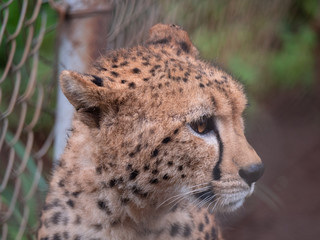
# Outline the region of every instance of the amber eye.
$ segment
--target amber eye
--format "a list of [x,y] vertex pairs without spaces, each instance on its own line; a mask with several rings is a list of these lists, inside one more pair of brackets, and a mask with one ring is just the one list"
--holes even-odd
[[198,120],[194,121],[195,122],[190,123],[190,126],[196,133],[201,134],[205,134],[210,132],[211,131],[216,131],[215,123],[213,117],[210,117],[204,116]]

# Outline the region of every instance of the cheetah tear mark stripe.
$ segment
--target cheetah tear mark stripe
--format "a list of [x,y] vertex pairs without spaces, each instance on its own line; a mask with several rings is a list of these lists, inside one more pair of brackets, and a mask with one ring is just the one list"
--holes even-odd
[[216,133],[216,137],[219,145],[219,156],[218,161],[213,170],[213,179],[216,180],[220,180],[221,176],[220,164],[221,164],[223,156],[223,152],[224,146],[222,141],[218,130],[215,124],[214,131]]

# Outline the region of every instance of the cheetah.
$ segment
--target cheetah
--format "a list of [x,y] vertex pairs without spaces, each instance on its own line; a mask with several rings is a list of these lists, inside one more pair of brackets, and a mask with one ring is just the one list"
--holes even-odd
[[230,212],[240,207],[244,201],[253,191],[255,182],[262,176],[264,169],[263,164],[253,148],[249,145],[244,135],[244,125],[242,115],[247,103],[242,85],[231,76],[219,68],[201,60],[198,51],[185,31],[175,25],[157,24],[151,28],[145,45],[113,51],[102,57],[84,74],[72,71],[63,71],[60,76],[61,89],[75,109],[72,132],[58,166],[54,171],[49,191],[43,208],[37,240],[82,239],[111,240],[192,239],[197,240],[222,239],[222,234],[215,216],[217,212]]

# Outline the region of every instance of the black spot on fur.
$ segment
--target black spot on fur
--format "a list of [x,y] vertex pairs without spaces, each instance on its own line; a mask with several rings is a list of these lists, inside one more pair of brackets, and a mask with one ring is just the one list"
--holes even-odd
[[167,164],[169,166],[173,166],[173,162],[172,161],[168,161]]
[[128,164],[126,168],[126,170],[132,170],[132,164]]
[[152,174],[156,175],[157,174],[160,172],[156,169],[154,169],[153,171],[152,169]]
[[144,171],[146,171],[150,169],[150,165],[148,164],[144,165],[144,169],[143,167]]
[[137,153],[141,151],[141,144],[138,144],[135,149],[136,154]]
[[119,73],[114,71],[111,71],[112,76],[117,77],[119,76]]
[[100,224],[95,224],[93,225],[92,225],[95,230],[100,231],[102,230],[102,225]]
[[66,202],[68,206],[69,205],[71,208],[74,208],[74,201],[70,199]]
[[179,165],[178,168],[179,171],[182,171],[183,169],[183,165]]
[[159,151],[160,150],[156,149],[152,152],[151,156],[154,157],[156,157],[158,155]]
[[211,239],[213,240],[217,238],[217,235],[215,227],[212,227],[211,230]]
[[171,227],[170,232],[170,236],[173,237],[174,237],[178,234],[179,234],[180,229],[180,225],[178,223],[174,223]]
[[201,79],[203,77],[200,75],[196,75],[195,78],[197,79]]
[[152,179],[150,181],[151,184],[156,184],[160,181],[156,178]]
[[64,233],[63,231],[63,238],[65,239],[69,239],[69,233],[65,231]]
[[134,74],[138,74],[142,72],[141,71],[139,68],[133,68],[132,71]]
[[156,45],[157,44],[168,44],[170,40],[167,38],[163,38],[152,42],[149,43],[154,44]]
[[143,193],[141,189],[136,186],[133,186],[132,188],[132,192],[137,195],[143,198],[146,198],[148,195],[148,193]]
[[190,49],[190,47],[185,41],[181,41],[179,44],[181,48],[185,53],[189,53]]
[[132,83],[128,83],[130,84],[128,85],[130,89],[134,89],[136,86],[137,85],[133,82],[130,82]]
[[166,144],[171,141],[171,137],[167,137],[163,139],[162,143]]
[[123,177],[119,177],[117,181],[117,184],[119,184],[123,183]]
[[150,78],[144,78],[142,79],[146,82],[149,81]]
[[179,129],[175,129],[177,130],[174,130],[174,134],[177,134],[179,131]]
[[121,202],[124,206],[125,205],[130,201],[128,198],[121,198]]
[[163,177],[164,180],[168,180],[170,178],[168,174],[165,174]]
[[189,237],[191,234],[192,230],[188,224],[187,223],[184,227],[183,237]]
[[116,219],[118,220],[114,220],[110,222],[111,227],[112,226],[115,226],[119,224],[121,222],[120,219]]
[[61,222],[61,216],[62,218],[61,213],[62,212],[56,212],[52,215],[51,220],[51,222],[56,225],[59,224],[60,220]]
[[75,218],[74,224],[77,225],[81,224],[81,217],[78,215],[76,215],[76,220]]
[[77,198],[81,192],[82,191],[74,191],[76,192],[72,192],[72,195]]
[[209,240],[210,235],[209,234],[207,231],[205,234],[205,240]]
[[129,157],[132,157],[130,158],[134,157],[135,153],[134,152],[130,152],[132,153],[129,153]]
[[204,224],[202,223],[201,222],[198,226],[198,230],[201,232],[202,232],[204,228]]
[[112,64],[112,68],[118,68],[118,65],[114,64],[113,66]]
[[102,200],[99,200],[97,203],[99,209],[105,211],[107,215],[111,215],[112,213],[106,202]]
[[60,187],[64,187],[65,185],[65,181],[63,179],[59,181],[58,186]]
[[200,88],[204,88],[205,86],[205,85],[201,83],[199,84]]
[[55,233],[53,236],[52,240],[61,240],[62,239],[59,233]]
[[121,83],[124,84],[128,81],[125,80],[121,80]]
[[135,170],[130,173],[129,180],[133,180],[138,176],[139,172],[138,170]]
[[214,107],[216,107],[216,101],[214,97],[212,95],[211,100],[211,101]]
[[109,182],[109,184],[110,188],[114,187],[116,185],[117,181],[116,179],[111,179]]
[[96,168],[96,173],[100,175],[102,174],[102,167],[100,166]]
[[181,178],[185,178],[186,176],[187,175],[183,174],[182,173]]
[[103,85],[103,81],[102,78],[99,77],[95,75],[91,75],[94,79],[92,81],[94,84],[100,87],[104,86]]
[[208,224],[210,223],[209,220],[208,216],[209,215],[205,214],[205,223]]
[[127,66],[128,65],[128,61],[123,61],[125,62],[120,63],[120,66]]
[[107,79],[112,82],[114,82],[116,81],[112,78],[107,76]]

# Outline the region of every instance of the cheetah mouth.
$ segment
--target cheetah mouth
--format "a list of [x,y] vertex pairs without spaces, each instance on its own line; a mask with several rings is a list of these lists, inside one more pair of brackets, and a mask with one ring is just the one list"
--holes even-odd
[[194,196],[197,200],[197,205],[201,207],[207,207],[210,211],[225,212],[232,212],[241,207],[243,204],[246,198],[252,194],[253,188],[248,189],[244,189],[233,191],[227,192],[229,191],[224,191],[220,193],[214,191],[212,187],[209,187],[208,189],[201,192],[195,193]]

